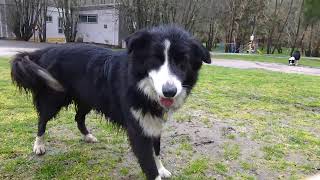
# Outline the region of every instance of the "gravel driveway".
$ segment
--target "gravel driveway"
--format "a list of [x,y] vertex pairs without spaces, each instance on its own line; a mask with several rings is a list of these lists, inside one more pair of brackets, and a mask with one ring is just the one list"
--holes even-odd
[[0,40],[0,56],[12,56],[19,52],[26,51],[33,51],[39,49],[48,47],[52,46],[56,46],[59,44],[49,43],[37,43],[21,41],[7,40]]
[[305,67],[297,66],[290,66],[282,64],[273,63],[255,62],[245,61],[239,60],[219,59],[213,59],[211,65],[226,67],[236,68],[243,69],[263,69],[273,71],[288,73],[295,73],[300,74],[311,75],[320,76],[320,69],[318,68]]

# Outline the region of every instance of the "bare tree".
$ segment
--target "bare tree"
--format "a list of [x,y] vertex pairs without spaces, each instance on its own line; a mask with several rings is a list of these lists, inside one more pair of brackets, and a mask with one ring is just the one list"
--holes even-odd
[[41,10],[40,10],[41,12],[38,19],[38,24],[37,22],[38,26],[37,25],[38,29],[37,29],[40,42],[46,42],[47,37],[46,33],[47,29],[46,25],[47,17],[48,4],[48,0],[40,0],[40,6]]
[[[206,47],[210,50],[215,47],[216,42],[223,42],[225,45],[225,51],[230,52],[233,50],[245,49],[248,45],[250,36],[254,35],[262,48],[266,45],[267,49],[267,53],[274,53],[277,49],[280,54],[282,46],[291,47],[292,51],[297,48],[302,48],[302,52],[305,46],[309,55],[314,54],[318,54],[320,45],[319,28],[320,25],[319,18],[303,18],[306,11],[304,7],[304,2],[310,2],[306,0],[272,0],[268,1],[262,0],[118,0],[116,5],[120,14],[124,19],[127,29],[130,33],[142,28],[154,26],[161,24],[177,24],[188,30],[195,35],[202,41],[206,43]],[[33,34],[36,27],[39,34],[40,41],[46,41],[46,17],[47,5],[51,0],[37,0],[33,1],[21,0],[14,0],[16,6],[13,7],[11,20],[8,21],[16,35],[18,39],[28,40]],[[89,1],[81,0],[52,0],[57,8],[61,18],[60,22],[62,26],[67,42],[71,42],[75,41],[79,16],[79,9],[82,4]],[[101,1],[90,1],[95,4]],[[307,5],[309,8],[314,6]]]
[[219,26],[222,16],[221,17],[222,11],[222,5],[216,1],[208,0],[204,0],[206,1],[202,1],[202,6],[199,11],[200,14],[199,14],[197,18],[197,22],[195,25],[197,28],[195,30],[198,37],[205,42],[207,50],[211,50],[215,46],[216,38],[219,32],[220,24]]
[[289,8],[287,9],[289,9],[284,21],[282,27],[279,27],[279,30],[278,35],[276,39],[276,41],[274,45],[274,47],[272,51],[272,54],[274,54],[275,50],[278,49],[278,52],[281,52],[281,44],[280,44],[282,33],[283,33],[285,28],[287,25],[289,18],[289,17],[292,12],[293,0],[290,0],[289,4]]
[[199,15],[199,11],[203,4],[201,0],[182,0],[184,1],[176,0],[120,0],[120,5],[119,7],[120,11],[125,12],[126,22],[127,22],[129,31],[131,32],[142,28],[154,26],[160,24],[168,24],[172,23],[180,25],[189,31],[194,32],[196,23]]
[[264,1],[260,0],[255,1],[251,0],[228,0],[224,2],[225,4],[224,11],[222,12],[223,16],[223,20],[221,23],[225,38],[225,52],[230,52],[235,50],[239,51],[241,45],[244,46],[249,42],[249,38],[252,34],[256,32],[257,26],[258,26],[257,19],[260,19],[261,13],[264,7],[265,3]]
[[65,37],[67,42],[75,42],[76,37],[77,33],[77,27],[79,16],[80,1],[74,0],[54,0],[56,6],[58,9],[60,19],[61,17],[61,22],[63,26],[63,29]]
[[294,41],[291,47],[291,51],[290,54],[291,56],[294,51],[295,50],[298,37],[300,31],[302,16],[304,4],[304,0],[302,0],[301,3],[300,9],[298,17],[298,21],[297,28],[294,38]]
[[[281,10],[284,0],[275,0],[273,13],[268,17],[269,19],[269,26],[267,38],[267,54],[271,54],[272,50],[273,40],[273,36],[277,26],[279,18],[279,13],[280,15]],[[270,5],[271,7],[272,3],[272,1]]]
[[33,35],[35,31],[36,26],[41,11],[40,0],[35,0],[31,1],[27,0],[14,0],[14,6],[11,6],[10,9],[11,14],[10,15],[7,22],[9,27],[13,32],[18,40],[23,40],[28,41]]

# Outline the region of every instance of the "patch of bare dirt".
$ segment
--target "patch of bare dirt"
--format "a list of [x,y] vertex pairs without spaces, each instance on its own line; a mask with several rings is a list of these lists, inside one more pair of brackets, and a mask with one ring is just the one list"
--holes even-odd
[[[237,172],[242,171],[238,161],[244,161],[250,163],[254,163],[254,158],[263,158],[263,154],[260,150],[262,145],[254,141],[248,136],[243,135],[249,134],[252,130],[244,126],[234,126],[231,124],[236,124],[236,120],[230,120],[226,121],[214,118],[213,116],[201,111],[194,111],[190,118],[186,122],[169,121],[166,126],[163,132],[161,144],[161,156],[165,167],[175,175],[180,174],[181,172],[191,161],[202,157],[209,158],[212,164],[221,162],[225,164],[229,167],[229,172],[225,176],[212,171],[212,167],[206,174],[208,176],[214,177],[218,179],[222,179],[226,176],[233,175]],[[123,162],[119,164],[113,172],[114,175],[119,174],[119,172],[122,167],[126,167],[130,168],[130,172],[121,178],[124,179],[133,179],[138,177],[137,174],[142,172],[141,171],[134,156],[129,147],[123,158]],[[239,158],[236,160],[228,160],[224,159],[224,145],[233,144],[239,146],[240,152]],[[266,177],[270,177],[270,173],[264,169],[260,170],[254,167],[251,171],[252,175],[263,179]],[[189,149],[185,149],[180,145],[185,143],[189,144],[193,148]],[[203,117],[209,118],[209,122],[203,123],[200,119]]]

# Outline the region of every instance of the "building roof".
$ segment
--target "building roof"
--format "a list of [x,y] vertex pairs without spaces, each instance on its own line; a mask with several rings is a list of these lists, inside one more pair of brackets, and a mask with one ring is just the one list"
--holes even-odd
[[[115,8],[115,5],[118,5],[117,0],[111,0],[107,1],[103,1],[107,3],[103,4],[102,4],[98,2],[93,3],[89,3],[86,1],[83,2],[79,1],[80,5],[81,3],[82,5],[79,9],[80,11],[93,10],[100,10],[111,9]],[[0,0],[0,6],[1,4],[10,5],[15,5],[14,0]],[[49,7],[56,7],[56,2],[55,4],[53,0],[49,0],[48,3]]]
[[14,5],[14,1],[12,0],[0,0],[0,5],[5,5],[3,4],[8,5]]
[[80,11],[93,10],[100,10],[111,9],[115,8],[115,5],[113,4],[100,4],[102,5],[97,5],[83,6],[79,8]]

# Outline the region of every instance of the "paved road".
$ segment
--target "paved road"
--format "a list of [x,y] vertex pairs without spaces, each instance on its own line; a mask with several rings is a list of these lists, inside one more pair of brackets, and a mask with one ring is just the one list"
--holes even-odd
[[220,59],[213,59],[212,61],[212,65],[218,66],[235,68],[244,69],[263,69],[273,71],[288,73],[293,73],[311,75],[320,76],[320,70],[319,68],[315,68],[296,66],[290,66],[282,64],[273,63],[255,62],[238,60]]
[[17,52],[26,51],[34,51],[34,50],[43,48],[51,46],[57,46],[57,44],[51,43],[37,43],[21,41],[5,40],[0,40],[0,56],[12,56],[16,54]]

